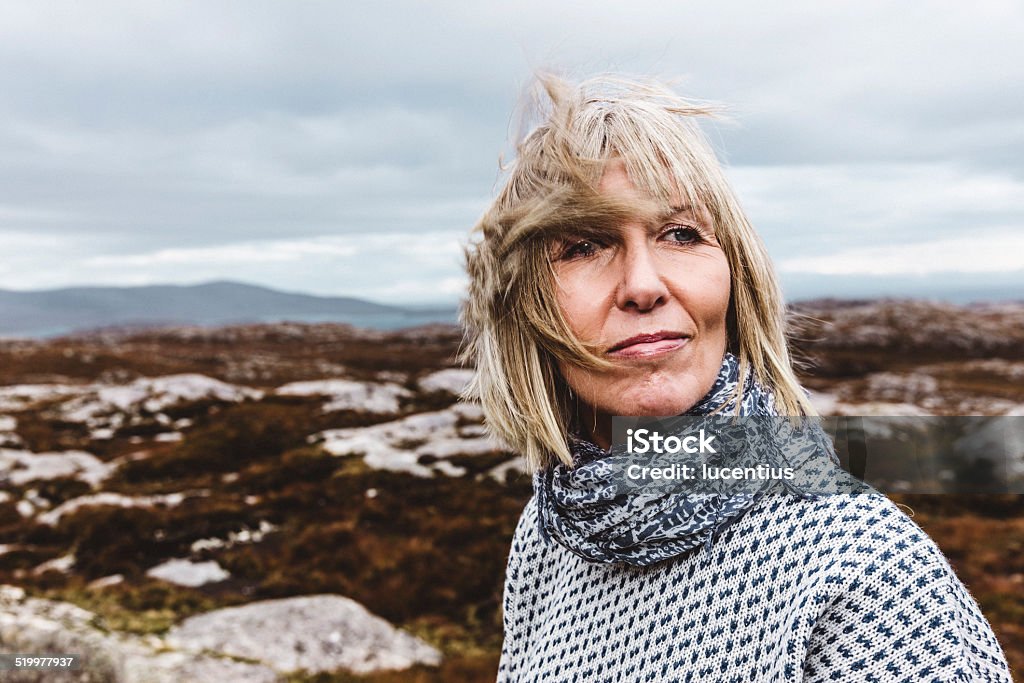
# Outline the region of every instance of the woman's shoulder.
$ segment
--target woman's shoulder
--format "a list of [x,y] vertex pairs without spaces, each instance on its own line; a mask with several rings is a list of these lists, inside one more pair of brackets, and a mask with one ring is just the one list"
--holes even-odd
[[[833,582],[828,604],[820,614],[811,645],[810,670],[837,672],[832,667],[838,660],[854,674],[860,664],[871,667],[879,652],[901,652],[925,662],[936,680],[1010,680],[1004,654],[982,610],[937,544],[899,505],[878,492],[846,496],[829,496],[817,501],[801,501],[799,505],[807,515],[807,521],[827,523],[821,543],[814,551],[828,555],[828,580]],[[860,634],[853,643],[844,634]],[[835,657],[840,643],[845,657]],[[891,668],[892,661],[878,660]]]
[[850,556],[876,557],[881,561],[907,553],[926,563],[940,562],[949,565],[941,551],[930,536],[912,519],[913,510],[906,506],[901,506],[876,490],[855,494],[824,495],[816,499],[801,499],[787,498],[786,503],[774,505],[778,515],[787,521],[793,535],[811,538],[807,542],[812,543],[820,550],[828,550]]
[[[549,550],[539,533],[536,495],[532,495],[525,504],[517,522],[507,557],[505,583],[506,603],[511,599],[512,594],[519,593],[520,585],[536,572],[536,568],[545,563],[545,555]],[[511,607],[506,604],[506,611]]]
[[852,588],[868,584],[882,584],[894,590],[899,588],[906,597],[908,586],[942,586],[950,591],[966,593],[966,589],[949,560],[934,540],[912,517],[914,513],[911,507],[899,504],[877,491],[853,495],[824,496],[821,500],[804,502],[806,509],[805,524],[819,523],[821,527],[815,538],[819,550],[827,549],[833,553],[837,568],[857,569],[849,572],[846,578]]
[[756,556],[767,564],[780,565],[806,586],[814,586],[819,600],[828,601],[853,594],[871,602],[876,597],[880,606],[899,595],[905,598],[917,588],[940,586],[944,591],[967,595],[966,590],[947,558],[932,538],[896,503],[881,493],[873,490],[865,493],[830,495],[805,500],[789,496],[772,496],[762,502],[730,539],[744,555]]
[[533,494],[525,503],[517,522],[513,535],[511,552],[516,553],[535,545],[541,540],[538,527],[537,495]]

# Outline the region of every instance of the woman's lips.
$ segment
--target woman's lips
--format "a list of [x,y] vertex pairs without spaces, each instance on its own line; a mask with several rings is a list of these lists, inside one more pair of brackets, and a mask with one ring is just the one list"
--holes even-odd
[[680,348],[688,342],[690,338],[685,337],[681,338],[663,339],[651,342],[636,343],[608,353],[608,355],[620,358],[643,358],[662,355]]

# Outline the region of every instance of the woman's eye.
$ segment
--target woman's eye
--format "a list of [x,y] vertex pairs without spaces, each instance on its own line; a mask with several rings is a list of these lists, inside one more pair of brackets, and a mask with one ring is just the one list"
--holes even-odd
[[588,240],[579,240],[567,245],[561,252],[559,256],[559,260],[568,260],[593,255],[599,248],[596,243]]
[[662,234],[667,237],[670,241],[682,243],[693,243],[700,242],[702,238],[699,230],[691,226],[679,225],[672,226]]

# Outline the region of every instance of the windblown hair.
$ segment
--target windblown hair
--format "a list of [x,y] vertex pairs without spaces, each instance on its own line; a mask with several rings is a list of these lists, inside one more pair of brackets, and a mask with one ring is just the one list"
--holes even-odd
[[[785,310],[782,293],[765,247],[741,209],[717,159],[696,123],[697,117],[717,115],[716,108],[683,99],[666,86],[651,80],[631,80],[605,75],[573,85],[555,75],[539,74],[534,92],[540,95],[528,107],[541,123],[520,138],[501,191],[473,229],[470,244],[463,249],[470,290],[459,311],[465,335],[458,360],[476,370],[461,398],[480,401],[488,431],[524,455],[530,474],[559,460],[572,467],[567,435],[576,428],[574,399],[558,368],[558,360],[595,371],[616,367],[573,333],[557,302],[550,247],[553,240],[569,235],[604,239],[628,218],[654,216],[675,200],[706,208],[731,271],[731,292],[727,318],[728,349],[740,359],[740,392],[747,372],[774,390],[780,414],[813,415],[817,414],[795,377],[785,335]],[[620,158],[632,183],[651,199],[648,204],[607,199],[596,190],[608,160]]]

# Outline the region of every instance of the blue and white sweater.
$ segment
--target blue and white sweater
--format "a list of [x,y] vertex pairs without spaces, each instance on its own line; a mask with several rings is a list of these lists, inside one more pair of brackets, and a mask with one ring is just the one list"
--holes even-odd
[[517,525],[509,557],[504,592],[504,637],[497,682],[769,682],[796,681],[883,682],[1012,681],[1006,658],[980,608],[934,542],[890,500],[881,494],[833,495],[814,502],[781,495],[766,496],[740,520],[724,530],[712,545],[646,568],[620,563],[590,563],[555,543],[547,546],[538,533],[536,499],[528,501]]

